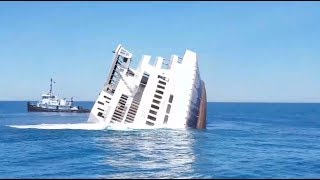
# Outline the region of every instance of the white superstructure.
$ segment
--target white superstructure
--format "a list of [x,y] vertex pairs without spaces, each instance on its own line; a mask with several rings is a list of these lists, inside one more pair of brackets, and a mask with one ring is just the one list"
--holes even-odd
[[90,116],[88,121],[93,122],[104,123],[106,126],[111,124],[135,128],[184,128],[188,127],[197,128],[206,128],[206,94],[204,82],[201,80],[199,72],[196,53],[187,49],[182,59],[176,55],[172,55],[169,61],[161,57],[157,57],[154,65],[149,64],[151,56],[143,55],[139,67],[135,70],[129,67],[132,60],[132,54],[120,45],[118,45],[108,77],[91,111]]
[[66,101],[66,99],[65,98],[61,99],[54,95],[50,95],[49,93],[42,94],[42,99],[37,103],[37,107],[52,109],[56,109],[57,105],[59,109],[67,109],[71,108],[72,105],[72,101]]

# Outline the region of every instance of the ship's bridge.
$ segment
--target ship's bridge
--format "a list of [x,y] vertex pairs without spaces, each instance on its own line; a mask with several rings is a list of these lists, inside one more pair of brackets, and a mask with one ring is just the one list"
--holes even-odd
[[55,99],[56,97],[56,96],[48,94],[43,94],[42,97],[42,99]]

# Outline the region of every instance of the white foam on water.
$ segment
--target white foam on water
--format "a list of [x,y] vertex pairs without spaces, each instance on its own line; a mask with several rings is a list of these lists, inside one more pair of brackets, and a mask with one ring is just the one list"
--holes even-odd
[[127,126],[123,126],[112,124],[110,125],[109,125],[105,128],[108,130],[124,131],[130,131],[134,129]]
[[53,129],[57,130],[58,129],[67,129],[86,130],[111,130],[126,131],[136,129],[151,129],[146,127],[144,128],[142,127],[138,128],[130,127],[124,124],[109,124],[108,126],[104,123],[78,123],[72,124],[68,123],[66,124],[47,124],[27,125],[8,125],[9,127],[23,129],[49,129],[47,130]]
[[79,123],[75,124],[47,124],[29,125],[9,125],[9,127],[17,128],[22,129],[70,129],[87,130],[101,130],[106,129],[106,128],[105,124],[97,123]]
[[60,124],[47,124],[27,125],[8,125],[9,127],[23,129],[49,129],[47,130],[54,129],[54,130],[61,129],[65,129],[84,130],[108,130],[127,131],[137,130],[150,129],[157,129],[166,128],[164,127],[150,126],[144,125],[140,125],[140,126],[128,124],[119,123],[111,124],[107,124],[103,122],[99,122],[97,123],[78,123],[70,124],[72,123]]

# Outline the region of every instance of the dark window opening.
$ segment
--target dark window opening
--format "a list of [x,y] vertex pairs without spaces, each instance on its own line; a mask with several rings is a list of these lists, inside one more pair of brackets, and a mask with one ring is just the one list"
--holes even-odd
[[165,115],[164,120],[164,122],[162,123],[167,124],[168,119],[168,115]]
[[161,81],[157,81],[161,84],[164,85],[166,85],[166,82]]
[[104,111],[104,110],[100,108],[96,108],[99,109],[97,110]]
[[160,104],[160,101],[153,99],[152,103],[153,102],[157,104]]
[[146,120],[146,124],[152,126],[154,125],[154,123],[147,121]]
[[148,115],[148,117],[147,118],[151,120],[154,120],[155,122],[156,118],[155,117]]
[[158,85],[156,86],[161,89],[165,89],[165,87]]
[[152,110],[148,111],[152,114],[157,115],[157,112]]
[[151,107],[155,109],[159,109],[159,106],[153,105],[152,103]]
[[157,93],[162,94],[163,94],[163,91],[157,90],[156,91]]
[[172,103],[173,99],[173,95],[170,95],[169,100],[170,103]]
[[104,105],[104,103],[99,101],[98,100],[98,104]]
[[149,77],[150,75],[148,73],[144,73],[143,76]]
[[99,112],[98,113],[97,115],[103,118],[104,118],[103,113]]
[[171,109],[171,105],[169,103],[167,106],[166,113],[168,113],[169,114]]
[[148,80],[149,77],[144,75],[143,75],[141,79],[140,84],[145,84],[143,85],[147,84]]
[[162,96],[160,96],[156,94],[153,96],[160,99],[162,99]]
[[106,96],[104,96],[106,99],[111,100],[111,98]]
[[166,80],[166,78],[164,76],[158,75],[158,78],[160,78],[164,80]]

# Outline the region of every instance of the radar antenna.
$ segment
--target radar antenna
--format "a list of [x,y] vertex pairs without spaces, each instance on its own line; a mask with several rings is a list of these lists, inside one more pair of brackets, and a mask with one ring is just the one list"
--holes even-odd
[[54,83],[56,82],[52,80],[52,78],[49,80],[51,81],[50,84],[50,90],[49,93],[51,97],[52,95],[52,81]]

